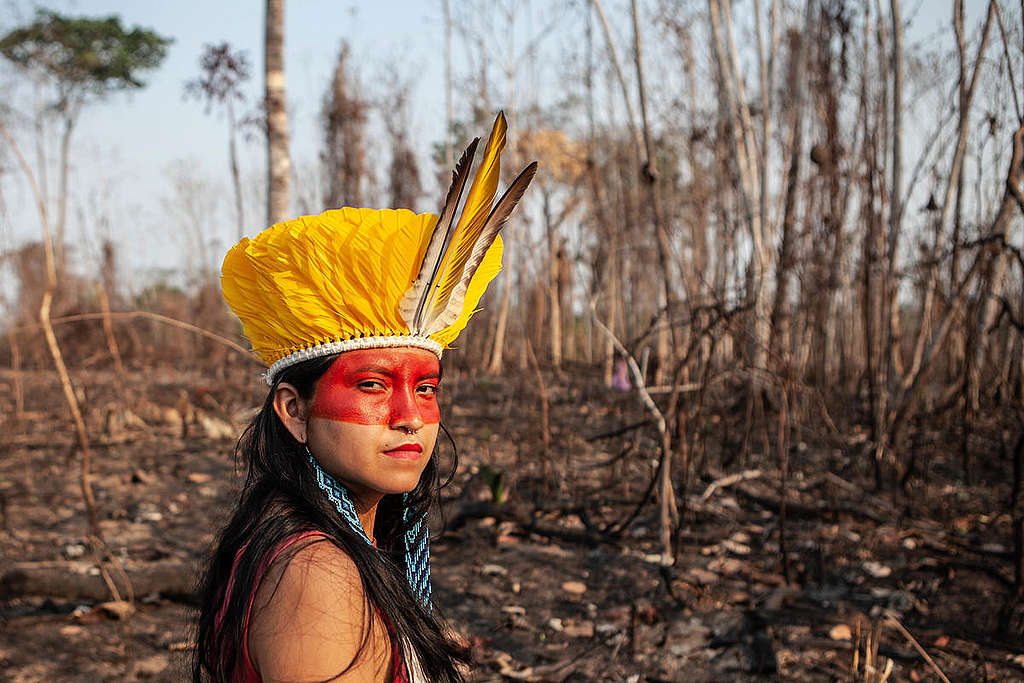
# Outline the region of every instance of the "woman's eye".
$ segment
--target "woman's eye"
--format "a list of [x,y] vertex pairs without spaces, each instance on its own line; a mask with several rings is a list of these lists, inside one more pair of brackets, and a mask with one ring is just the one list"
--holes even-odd
[[383,390],[386,388],[382,381],[376,380],[365,380],[358,383],[357,387],[364,390],[373,391]]
[[431,397],[437,395],[438,387],[435,385],[421,385],[417,390],[420,395],[425,396]]

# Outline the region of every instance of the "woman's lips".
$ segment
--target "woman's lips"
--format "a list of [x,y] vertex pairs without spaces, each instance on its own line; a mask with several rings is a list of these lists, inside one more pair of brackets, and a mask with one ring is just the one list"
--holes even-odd
[[393,458],[402,459],[414,460],[419,458],[423,450],[421,444],[412,443],[410,444],[403,444],[392,449],[384,451],[385,454]]

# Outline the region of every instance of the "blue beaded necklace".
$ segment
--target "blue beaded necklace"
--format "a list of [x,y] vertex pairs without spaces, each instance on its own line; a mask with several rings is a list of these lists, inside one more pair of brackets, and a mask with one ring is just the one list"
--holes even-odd
[[[429,530],[426,520],[426,514],[420,514],[416,520],[412,518],[412,510],[408,503],[409,494],[403,494],[403,520],[406,530],[404,537],[405,560],[407,579],[411,590],[429,611],[431,604],[431,594],[429,544]],[[317,483],[348,526],[368,544],[374,547],[374,541],[366,534],[347,489],[341,485],[328,473],[324,470],[310,452],[307,444],[306,449]]]

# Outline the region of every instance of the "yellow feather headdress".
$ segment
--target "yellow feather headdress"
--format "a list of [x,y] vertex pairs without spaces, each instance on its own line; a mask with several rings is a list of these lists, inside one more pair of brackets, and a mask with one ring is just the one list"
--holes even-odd
[[340,208],[275,224],[252,239],[244,238],[225,255],[221,280],[224,297],[257,354],[269,367],[265,377],[270,384],[283,369],[304,360],[359,348],[412,346],[429,350],[438,356],[463,330],[488,284],[501,269],[502,243],[499,233],[535,174],[537,165],[534,161],[521,172],[498,201],[494,203],[506,130],[505,117],[499,112],[465,201],[461,203],[479,137],[469,145],[453,172],[453,180],[439,215],[396,209]]

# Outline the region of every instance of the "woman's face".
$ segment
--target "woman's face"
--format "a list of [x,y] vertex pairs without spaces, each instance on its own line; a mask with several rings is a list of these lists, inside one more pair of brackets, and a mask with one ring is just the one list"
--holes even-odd
[[320,464],[347,487],[359,499],[369,501],[382,495],[409,492],[416,486],[433,450],[439,427],[439,412],[436,393],[441,374],[437,357],[429,351],[413,348],[355,350],[341,354],[318,381],[309,410],[307,434],[309,448]]

